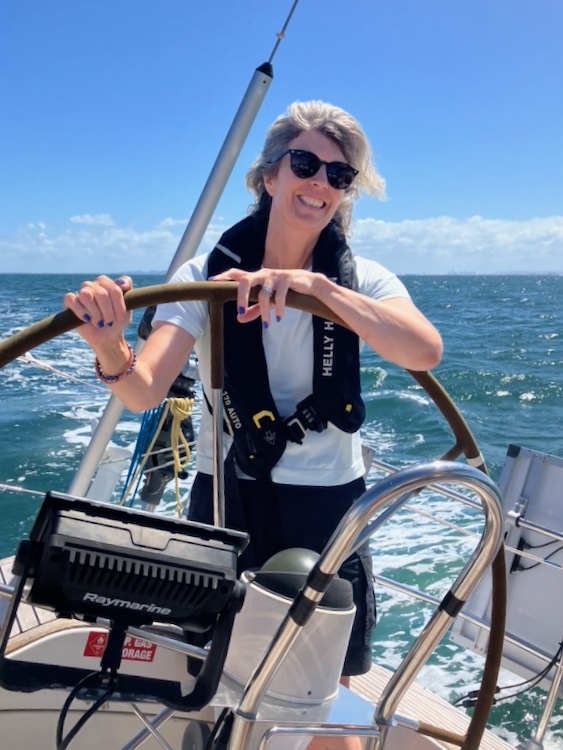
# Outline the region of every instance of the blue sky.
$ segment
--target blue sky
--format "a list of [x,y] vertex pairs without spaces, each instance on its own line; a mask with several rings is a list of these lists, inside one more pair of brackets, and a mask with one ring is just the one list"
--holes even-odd
[[[555,0],[301,0],[275,59],[273,82],[202,245],[206,250],[227,226],[243,217],[250,200],[244,186],[244,171],[258,152],[267,126],[293,100],[319,98],[341,106],[357,117],[372,142],[379,170],[387,181],[388,201],[362,200],[355,211],[354,250],[401,273],[478,272],[563,272],[563,3]],[[118,273],[127,270],[166,270],[255,67],[268,58],[291,4],[290,0],[215,0],[206,3],[183,0],[3,0],[0,13],[0,271]]]

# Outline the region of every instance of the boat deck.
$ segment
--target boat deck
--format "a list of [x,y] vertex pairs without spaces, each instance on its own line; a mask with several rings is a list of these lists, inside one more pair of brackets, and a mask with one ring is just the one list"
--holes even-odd
[[[400,702],[397,710],[397,714],[413,720],[426,723],[460,735],[465,735],[471,718],[447,702],[419,685],[413,684]],[[369,673],[351,678],[351,690],[375,705],[378,701],[382,692],[393,673],[379,665],[373,665]],[[484,735],[480,745],[480,750],[506,750],[511,746],[492,732],[487,730]],[[445,747],[451,748],[459,746],[448,743],[441,743]]]

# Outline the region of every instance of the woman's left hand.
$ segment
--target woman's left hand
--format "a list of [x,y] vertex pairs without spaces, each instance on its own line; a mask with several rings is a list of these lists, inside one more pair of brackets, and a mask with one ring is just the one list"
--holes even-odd
[[[332,282],[325,275],[300,269],[281,269],[263,268],[255,272],[246,272],[239,269],[231,269],[213,277],[217,281],[235,281],[239,283],[237,298],[238,318],[240,322],[249,322],[261,316],[265,330],[270,324],[270,313],[274,309],[278,322],[282,319],[289,289],[301,294],[312,296],[324,303],[353,331],[376,352],[384,358],[408,369],[419,371],[431,369],[439,363],[442,351],[442,343],[439,333],[409,299],[401,297],[377,300]],[[251,287],[262,286],[258,294],[258,304],[248,306]]]
[[[261,315],[264,327],[268,329],[270,322],[270,312],[274,310],[278,323],[283,318],[287,295],[289,289],[301,294],[316,296],[316,292],[319,281],[327,278],[320,274],[300,269],[279,269],[263,268],[255,272],[249,272],[238,269],[232,268],[210,279],[214,281],[235,281],[239,283],[237,298],[238,321],[243,323],[252,321]],[[257,286],[262,287],[258,294],[258,304],[249,305],[249,297],[251,289]]]

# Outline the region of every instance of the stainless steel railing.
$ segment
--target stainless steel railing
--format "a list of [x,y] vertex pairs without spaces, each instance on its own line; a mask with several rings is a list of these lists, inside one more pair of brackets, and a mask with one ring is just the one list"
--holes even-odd
[[[369,523],[373,515],[392,503],[393,512],[397,511],[409,500],[413,493],[432,483],[454,483],[470,489],[479,496],[485,516],[485,526],[480,540],[466,565],[384,690],[374,716],[374,724],[382,733],[369,739],[370,746],[376,750],[384,741],[387,727],[392,723],[394,711],[402,697],[430,655],[486,568],[491,564],[502,543],[503,517],[501,500],[497,486],[483,473],[471,467],[451,462],[438,461],[403,469],[382,480],[372,487],[354,504],[343,518],[309,577],[306,585],[293,604],[281,625],[266,654],[247,685],[235,714],[229,750],[245,750],[260,702],[271,681],[296,639],[303,625],[304,611],[313,611],[324,592],[320,582],[328,582],[356,546],[366,527],[374,529],[379,526],[379,518]],[[383,509],[382,516],[389,517],[389,512]]]

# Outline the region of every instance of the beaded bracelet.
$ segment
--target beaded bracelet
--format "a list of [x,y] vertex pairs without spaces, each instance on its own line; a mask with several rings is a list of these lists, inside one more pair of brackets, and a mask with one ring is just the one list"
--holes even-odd
[[116,384],[132,373],[135,367],[137,361],[137,357],[131,346],[126,342],[129,352],[129,357],[124,371],[117,375],[106,375],[103,371],[97,357],[96,356],[94,368],[97,376],[99,380],[107,384]]

